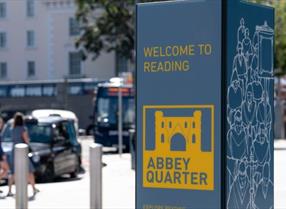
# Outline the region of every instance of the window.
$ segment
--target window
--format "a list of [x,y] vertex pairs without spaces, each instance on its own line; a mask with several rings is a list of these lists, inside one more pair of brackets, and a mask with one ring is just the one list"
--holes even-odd
[[0,2],[0,18],[5,18],[6,16],[6,3],[4,2]]
[[78,21],[74,18],[69,18],[69,30],[70,36],[75,36],[80,34],[80,27]]
[[7,37],[5,32],[0,32],[0,48],[6,48],[7,44]]
[[60,141],[69,140],[70,137],[68,132],[67,129],[67,128],[64,123],[61,123],[57,124],[57,125],[54,131],[55,139],[59,140]]
[[26,2],[26,6],[27,12],[26,10],[27,14],[27,17],[34,17],[35,13],[34,2],[35,4],[34,0],[27,0]]
[[10,91],[11,97],[24,97],[25,95],[25,87],[23,86],[15,86],[11,87]]
[[188,122],[186,120],[185,124],[185,128],[188,128]]
[[164,141],[164,134],[161,134],[161,143],[164,143],[165,139]]
[[28,61],[27,66],[27,76],[30,77],[34,77],[36,73],[35,70],[35,62],[33,61]]
[[81,67],[82,53],[80,52],[70,52],[69,57],[69,74],[72,76],[81,75]]
[[31,143],[42,143],[47,144],[51,143],[52,139],[52,128],[50,124],[46,123],[36,123],[38,124],[32,123],[26,123],[26,127],[27,127]]
[[7,97],[8,95],[8,88],[5,86],[0,86],[0,97]]
[[56,94],[56,90],[55,86],[51,85],[44,85],[42,90],[43,92],[42,91],[43,96],[55,96]]
[[34,86],[27,86],[26,89],[26,96],[42,96],[42,90],[41,86],[36,85]]
[[74,84],[69,86],[69,90],[68,91],[70,95],[82,95],[83,90],[82,86],[78,84],[79,85]]
[[71,121],[67,122],[64,122],[63,124],[66,130],[69,137],[70,142],[74,145],[78,144],[77,139],[77,137],[75,136],[77,136],[75,127],[73,122]]
[[1,62],[0,65],[0,79],[5,79],[7,76],[7,63],[5,62]]
[[196,136],[194,135],[192,135],[192,143],[195,144],[196,142]]
[[35,32],[31,30],[27,31],[27,47],[35,47]]
[[86,94],[93,94],[97,86],[97,83],[95,82],[91,83],[84,83],[83,86],[83,93]]

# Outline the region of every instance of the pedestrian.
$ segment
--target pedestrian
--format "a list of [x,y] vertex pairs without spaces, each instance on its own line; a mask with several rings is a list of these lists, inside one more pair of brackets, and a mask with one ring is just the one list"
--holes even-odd
[[[6,155],[5,154],[2,148],[2,142],[1,144],[2,138],[2,129],[4,125],[4,122],[1,116],[0,118],[0,182],[3,177],[7,176],[7,175],[9,168],[7,161]],[[0,192],[1,193],[2,193],[1,189]]]
[[[20,113],[16,113],[14,117],[14,122],[11,135],[12,140],[13,144],[12,156],[11,157],[10,164],[11,175],[9,181],[9,190],[7,196],[13,196],[11,189],[12,189],[12,185],[14,182],[14,172],[15,170],[14,165],[14,161],[15,153],[14,155],[15,149],[15,145],[20,143],[24,143],[28,145],[29,145],[29,138],[28,133],[25,126],[24,125],[24,119],[22,114]],[[35,196],[39,191],[35,186],[34,168],[32,163],[33,162],[29,161],[29,168],[28,181],[31,185],[33,190],[33,196]]]

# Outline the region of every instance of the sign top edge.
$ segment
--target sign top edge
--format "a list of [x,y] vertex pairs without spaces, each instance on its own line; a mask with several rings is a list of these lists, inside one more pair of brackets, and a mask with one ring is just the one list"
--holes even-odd
[[262,8],[272,10],[274,11],[275,9],[273,6],[269,5],[265,5],[260,3],[248,2],[244,0],[240,0],[240,3],[250,6],[253,6]]
[[165,5],[176,4],[180,4],[185,3],[183,4],[198,3],[202,3],[207,1],[205,0],[169,0],[167,1],[163,1],[151,2],[137,3],[136,6],[139,7],[151,6],[158,5]]

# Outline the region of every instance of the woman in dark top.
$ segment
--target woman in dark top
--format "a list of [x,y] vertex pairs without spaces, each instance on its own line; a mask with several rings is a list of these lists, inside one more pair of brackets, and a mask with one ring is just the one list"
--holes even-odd
[[[4,125],[4,122],[2,118],[0,116],[0,182],[1,180],[1,179],[7,175],[9,169],[9,165],[8,167],[6,156],[2,148],[2,144],[1,142],[2,136],[1,132]],[[1,189],[0,192],[1,194]]]
[[[11,191],[12,185],[14,181],[14,148],[16,144],[22,143],[29,144],[29,137],[26,129],[24,125],[24,121],[23,116],[21,113],[16,113],[14,117],[14,122],[11,137],[12,137],[13,147],[12,154],[12,158],[10,161],[10,167],[12,176],[10,181],[9,182],[9,187],[8,196],[10,196],[12,195]],[[29,161],[29,170],[28,181],[31,185],[33,189],[33,194],[35,195],[40,190],[36,189],[35,185],[34,168],[31,161]]]

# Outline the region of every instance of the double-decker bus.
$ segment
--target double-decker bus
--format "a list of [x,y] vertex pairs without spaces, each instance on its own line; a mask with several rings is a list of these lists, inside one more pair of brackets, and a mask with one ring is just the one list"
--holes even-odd
[[122,101],[122,131],[123,147],[127,151],[129,151],[129,129],[134,128],[135,120],[135,108],[134,89],[132,84],[126,84],[118,85],[118,83],[112,81],[112,78],[111,81],[103,83],[98,84],[96,96],[94,102],[94,138],[96,143],[100,143],[104,146],[110,147],[114,147],[118,148],[118,132],[119,110],[119,91],[121,91]]

